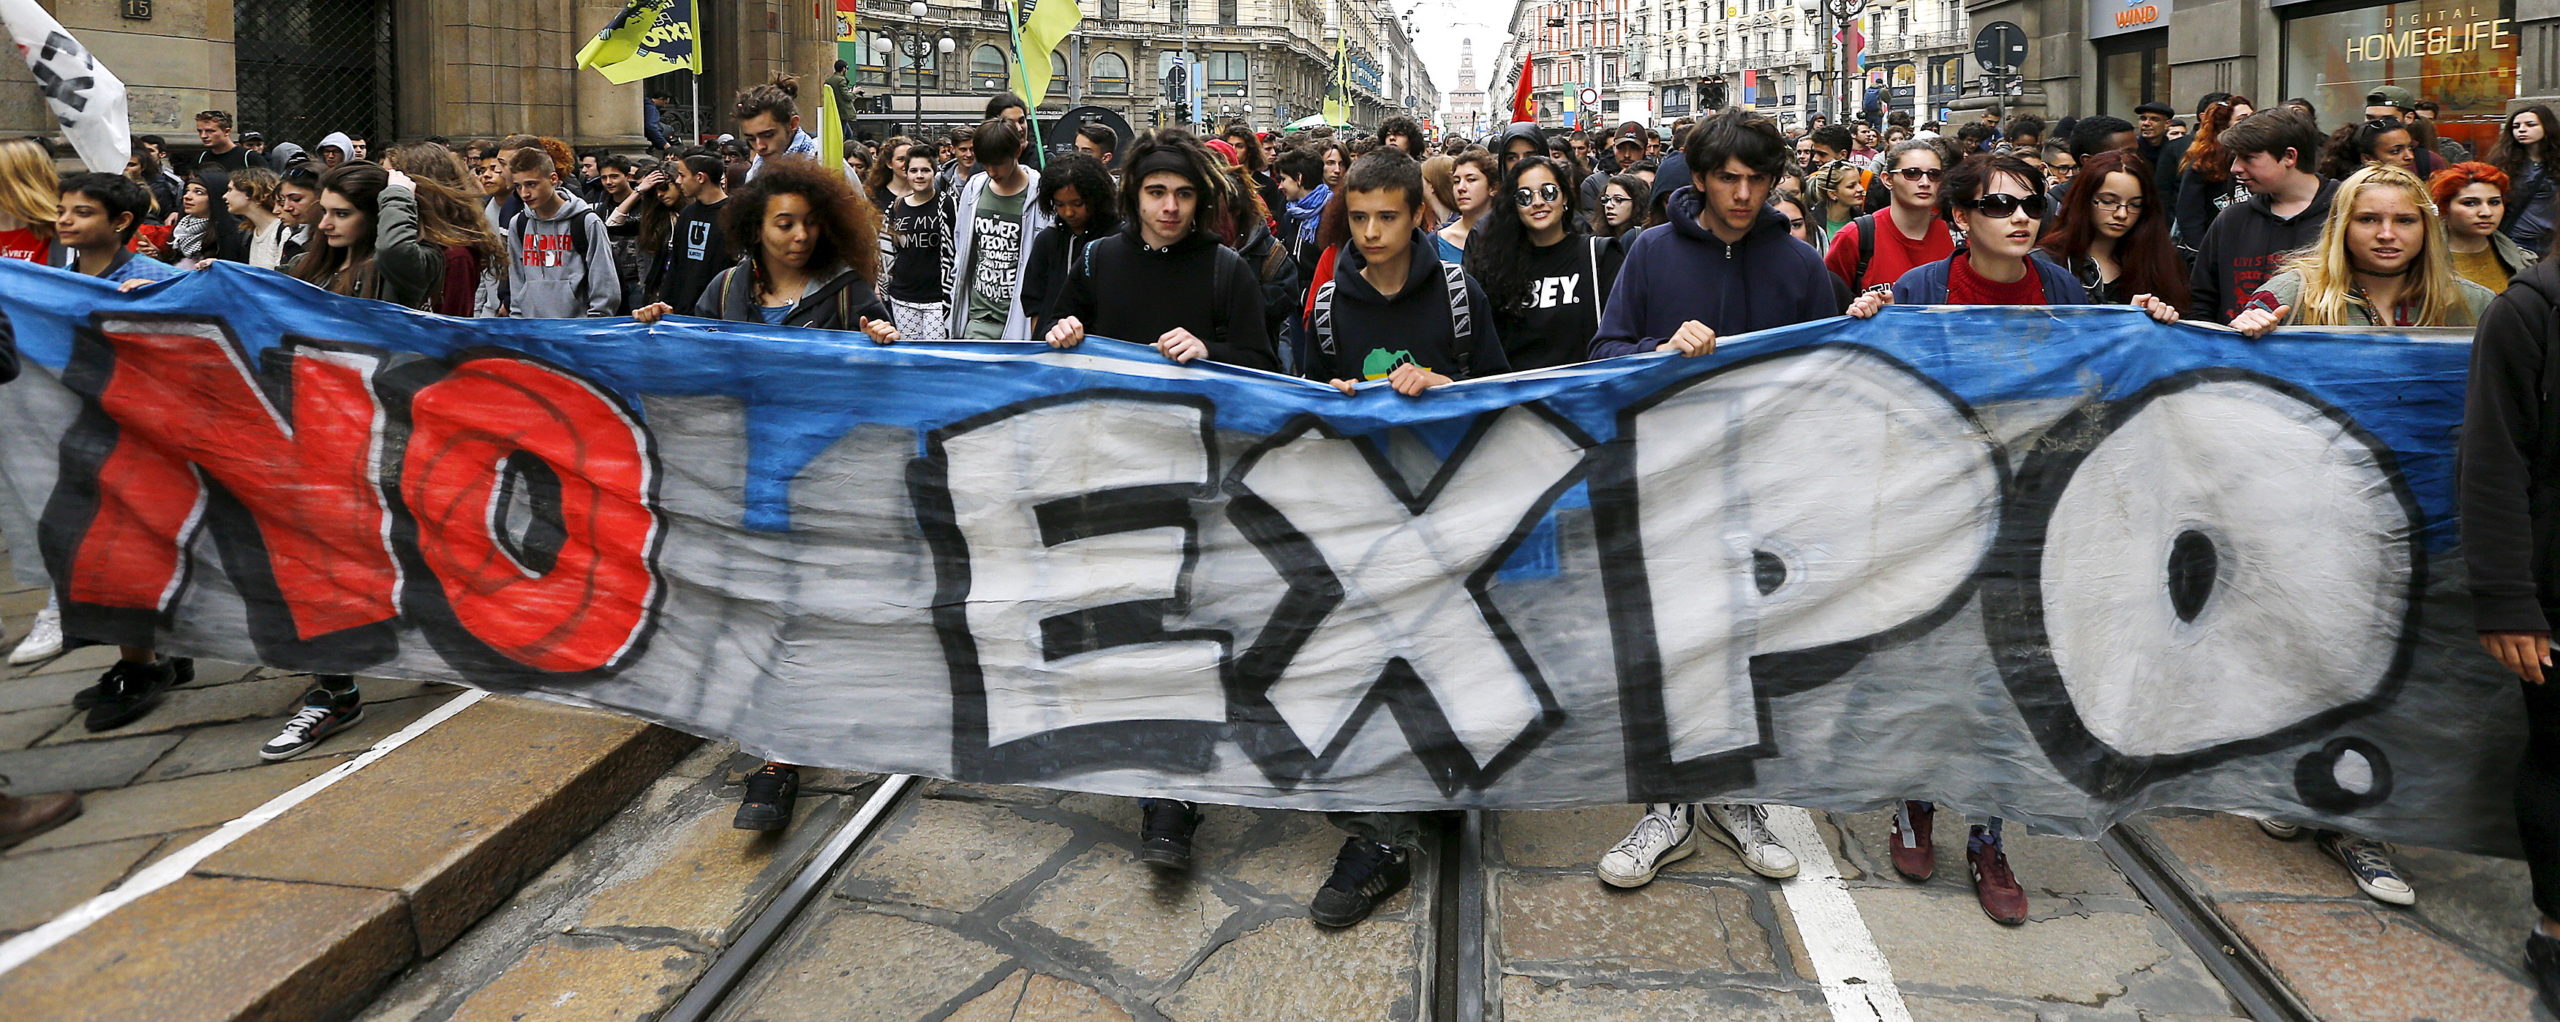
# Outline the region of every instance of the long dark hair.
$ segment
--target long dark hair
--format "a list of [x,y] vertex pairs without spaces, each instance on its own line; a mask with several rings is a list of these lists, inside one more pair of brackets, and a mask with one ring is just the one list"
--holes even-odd
[[1040,176],[1035,201],[1041,211],[1054,215],[1056,194],[1067,186],[1075,188],[1089,212],[1087,228],[1075,237],[1086,239],[1101,237],[1117,230],[1121,223],[1121,212],[1116,191],[1108,170],[1094,157],[1079,152],[1053,157]]
[[200,168],[190,176],[190,182],[202,188],[207,193],[207,225],[195,250],[180,252],[182,256],[203,259],[216,258],[227,252],[237,252],[246,245],[239,240],[242,233],[238,217],[228,210],[226,196],[229,186],[229,173],[220,167],[208,166]]
[[[2342,179],[2369,163],[2378,162],[2378,146],[2381,138],[2394,131],[2409,132],[2407,125],[2394,116],[2369,119],[2360,124],[2344,126],[2333,135],[2321,162],[2320,172],[2325,178]],[[2413,146],[2416,140],[2415,132],[2410,132]]]
[[1625,191],[1632,201],[1626,226],[1614,228],[1607,223],[1605,202],[1590,213],[1591,232],[1602,237],[1614,238],[1633,233],[1643,229],[1653,186],[1640,176],[1630,173],[1619,173],[1608,178],[1601,191],[1604,200],[1609,186],[1616,186]]
[[[2502,124],[2500,136],[2486,161],[2519,182],[2528,165],[2539,165],[2547,168],[2560,163],[2560,132],[2556,132],[2555,114],[2550,106],[2538,104],[2510,113]],[[2516,118],[2525,114],[2535,114],[2543,132],[2543,138],[2529,150],[2515,142],[2513,130]]]
[[366,217],[367,229],[345,248],[330,245],[316,232],[300,258],[293,265],[289,275],[339,293],[362,296],[368,294],[374,273],[375,239],[379,231],[379,196],[389,183],[388,172],[378,165],[367,163],[345,163],[322,174],[317,185],[321,194],[338,193]]
[[2187,271],[2168,235],[2170,214],[2147,163],[2136,151],[2120,150],[2090,155],[2072,181],[2051,230],[2039,247],[2063,265],[2086,256],[2099,234],[2094,200],[2110,173],[2126,173],[2138,182],[2137,194],[2144,207],[2129,231],[2116,244],[2113,254],[2125,294],[2149,294],[2183,309],[2190,295]]
[[2230,179],[2231,154],[2221,145],[2220,134],[2231,125],[2237,108],[2247,106],[2256,114],[2256,105],[2248,97],[2232,95],[2208,105],[2199,116],[2194,138],[2182,158],[2180,171],[2192,170],[2207,182],[2222,183]]
[[812,248],[809,271],[815,277],[834,265],[845,265],[866,283],[880,280],[880,250],[875,240],[881,231],[881,215],[868,198],[851,186],[840,167],[823,167],[815,160],[792,157],[766,160],[762,170],[724,206],[724,227],[731,249],[745,254],[757,271],[759,285],[770,276],[763,263],[761,237],[767,206],[777,195],[799,194],[811,209],[811,219],[824,228]]
[[1560,221],[1569,240],[1586,232],[1578,210],[1579,188],[1567,178],[1565,167],[1549,156],[1526,156],[1512,162],[1494,191],[1489,208],[1470,236],[1464,259],[1466,271],[1481,285],[1499,320],[1526,305],[1530,299],[1530,264],[1534,242],[1511,197],[1528,171],[1543,168],[1556,180],[1561,208]]

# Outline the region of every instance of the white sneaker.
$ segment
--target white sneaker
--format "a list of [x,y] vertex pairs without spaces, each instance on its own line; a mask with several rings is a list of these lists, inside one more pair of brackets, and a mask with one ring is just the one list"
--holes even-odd
[[2298,824],[2266,818],[2256,818],[2257,825],[2268,836],[2279,841],[2291,841],[2300,838],[2304,832],[2302,827]]
[[61,653],[64,643],[59,606],[50,601],[36,617],[28,635],[8,656],[9,665],[25,665],[48,659]]
[[1595,871],[1603,882],[1619,888],[1637,888],[1649,883],[1663,867],[1695,853],[1697,832],[1693,807],[1687,804],[1649,804],[1646,813],[1623,839],[1599,859]]
[[1765,807],[1754,804],[1709,804],[1704,807],[1710,826],[1703,828],[1706,835],[1733,849],[1753,872],[1773,880],[1796,876],[1800,868],[1797,857],[1776,838],[1765,823]]

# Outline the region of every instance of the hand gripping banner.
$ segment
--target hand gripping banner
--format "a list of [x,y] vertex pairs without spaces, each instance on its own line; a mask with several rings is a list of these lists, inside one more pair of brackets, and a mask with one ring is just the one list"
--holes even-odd
[[2259,342],[2112,309],[1900,309],[1732,339],[1712,357],[1643,356],[1446,387],[1416,399],[1163,360],[1148,349],[1098,339],[1066,353],[1023,342],[874,345],[860,336],[715,322],[452,320],[330,294],[226,263],[134,294],[26,263],[0,263],[0,307],[28,372],[0,390],[0,516],[20,565],[55,587],[73,637],[294,669],[453,681],[626,711],[795,763],[1304,809],[1532,808],[1716,797],[1859,809],[1917,796],[2084,837],[2149,806],[2242,809],[2443,847],[2511,848],[2506,778],[2522,733],[2514,687],[2474,645],[2455,540],[2451,455],[2469,346],[2459,335],[2287,331]]

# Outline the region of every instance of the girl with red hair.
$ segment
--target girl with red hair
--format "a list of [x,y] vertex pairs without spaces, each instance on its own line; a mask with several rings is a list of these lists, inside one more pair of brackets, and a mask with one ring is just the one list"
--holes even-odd
[[2428,190],[2442,217],[2455,274],[2496,292],[2503,292],[2512,278],[2536,262],[2536,257],[2499,230],[2506,213],[2505,198],[2511,188],[2512,178],[2491,164],[2462,161],[2434,174],[2428,181]]

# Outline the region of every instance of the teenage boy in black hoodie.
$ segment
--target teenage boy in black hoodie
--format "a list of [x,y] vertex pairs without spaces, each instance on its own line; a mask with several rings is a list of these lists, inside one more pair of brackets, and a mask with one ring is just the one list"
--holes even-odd
[[2560,312],[2560,261],[2547,261],[2525,270],[2485,311],[2475,332],[2464,421],[2459,440],[2461,542],[2481,645],[2521,680],[2529,735],[2515,778],[2514,805],[2540,920],[2525,942],[2526,963],[2547,1009],[2560,1014],[2560,689],[2552,686],[2554,622],[2560,622],[2560,517],[2550,494],[2560,486],[2560,446],[2553,429],[2560,424],[2560,403],[2552,397],[2560,352],[2553,339]]
[[660,300],[676,309],[691,310],[710,279],[735,264],[736,256],[729,251],[721,220],[729,195],[724,185],[727,167],[718,155],[707,148],[694,148],[667,166],[680,192],[688,201],[677,217],[670,241],[669,267],[660,288]]
[[1153,345],[1169,359],[1180,364],[1202,359],[1277,372],[1279,363],[1264,321],[1258,276],[1202,222],[1200,214],[1216,201],[1219,177],[1208,151],[1184,133],[1170,131],[1144,137],[1128,152],[1127,181],[1119,199],[1125,228],[1093,242],[1068,278],[1055,318],[1039,325],[1039,333],[1055,348],[1073,347],[1090,333]]
[[[1768,196],[1792,155],[1773,122],[1736,108],[1693,128],[1682,147],[1691,180],[1668,198],[1669,228],[1638,234],[1614,283],[1590,352],[1594,359],[1651,350],[1674,350],[1691,357],[1713,352],[1720,336],[1773,328],[1835,315],[1844,303],[1820,255],[1790,232],[1786,216],[1768,205]],[[1767,826],[1763,806],[1739,804],[1653,803],[1630,832],[1600,857],[1595,870],[1604,882],[1624,889],[1645,885],[1665,865],[1694,853],[1701,835],[1731,847],[1752,871],[1774,879],[1797,875],[1801,863]]]
[[1459,380],[1508,372],[1510,368],[1485,295],[1460,267],[1442,263],[1423,232],[1424,188],[1419,165],[1399,151],[1381,150],[1362,157],[1346,172],[1341,196],[1350,237],[1338,255],[1333,279],[1319,286],[1314,302],[1313,355],[1304,373],[1310,379],[1328,380],[1348,394],[1364,381],[1386,380],[1396,392],[1409,396]]
[[2317,240],[2339,182],[2320,177],[2312,168],[2324,139],[2315,122],[2291,109],[2281,108],[2258,113],[2229,125],[2216,138],[2230,155],[2233,178],[2252,192],[2250,199],[2226,207],[2196,244],[2187,319],[2225,324],[2238,314],[2240,304],[2276,273],[2289,253]]

